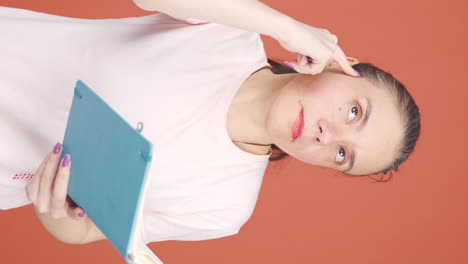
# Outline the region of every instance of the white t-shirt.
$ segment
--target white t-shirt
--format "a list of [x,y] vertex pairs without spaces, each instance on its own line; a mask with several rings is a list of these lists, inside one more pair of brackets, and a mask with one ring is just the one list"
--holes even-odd
[[143,237],[145,243],[167,240],[203,240],[236,234],[253,212],[263,177],[270,155],[257,155],[245,152],[232,143],[226,129],[227,110],[236,92],[249,75],[268,64],[260,34],[227,26],[194,19],[179,20],[162,13],[139,17],[112,19],[83,19],[66,17],[16,8],[0,7],[0,88],[0,209],[8,209],[28,204],[25,187],[45,157],[57,142],[62,143],[76,82],[80,78],[131,124],[144,123],[142,134],[154,144],[154,154],[149,173],[150,181],[144,202]]

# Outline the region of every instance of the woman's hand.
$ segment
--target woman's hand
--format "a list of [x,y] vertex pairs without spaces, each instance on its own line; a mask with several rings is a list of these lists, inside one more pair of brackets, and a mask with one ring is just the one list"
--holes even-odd
[[292,65],[297,72],[308,74],[320,74],[328,64],[334,60],[346,74],[353,76],[360,76],[358,72],[353,69],[348,62],[344,53],[337,44],[337,37],[325,29],[316,28],[300,22],[296,20],[293,20],[291,29],[288,37],[277,39],[282,47],[291,52],[295,52],[300,53],[296,62],[286,62],[291,65]]
[[88,234],[90,226],[90,222],[83,209],[77,206],[67,195],[71,161],[69,155],[65,155],[60,163],[60,159],[63,147],[60,145],[54,148],[58,153],[51,152],[44,158],[33,179],[26,187],[27,197],[33,203],[35,211],[45,228],[58,239],[67,243],[80,243]]

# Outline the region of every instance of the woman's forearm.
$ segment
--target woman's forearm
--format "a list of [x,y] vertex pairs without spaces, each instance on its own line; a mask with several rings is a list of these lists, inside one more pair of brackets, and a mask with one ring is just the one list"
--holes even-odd
[[162,12],[179,19],[194,18],[207,21],[214,23],[226,25],[266,35],[276,39],[282,39],[286,38],[291,24],[294,19],[256,0],[133,0],[136,5],[145,10]]

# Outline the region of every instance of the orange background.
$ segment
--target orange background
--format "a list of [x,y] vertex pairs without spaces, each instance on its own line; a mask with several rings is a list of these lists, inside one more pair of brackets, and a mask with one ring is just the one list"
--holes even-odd
[[[367,177],[349,178],[333,171],[305,164],[293,159],[269,164],[256,208],[251,218],[238,235],[213,240],[192,242],[174,241],[154,243],[149,245],[164,262],[169,264],[186,263],[312,263],[325,264],[400,263],[468,263],[468,221],[467,200],[468,174],[465,168],[467,164],[467,110],[468,88],[466,84],[468,53],[467,20],[468,3],[461,0],[413,1],[403,0],[381,1],[370,0],[358,1],[341,0],[311,1],[290,0],[286,1],[264,0],[265,4],[304,23],[329,30],[338,36],[340,45],[347,55],[359,58],[363,62],[371,62],[397,76],[410,90],[422,112],[422,134],[414,154],[387,183],[374,183]],[[70,245],[59,242],[43,228],[30,205],[1,212],[1,263],[125,263],[108,240],[82,245]],[[141,16],[155,13],[139,9],[131,0],[91,0],[71,1],[49,0],[0,0],[1,5],[78,18],[111,18]],[[284,50],[274,39],[262,35],[268,57],[294,61],[297,55]]]

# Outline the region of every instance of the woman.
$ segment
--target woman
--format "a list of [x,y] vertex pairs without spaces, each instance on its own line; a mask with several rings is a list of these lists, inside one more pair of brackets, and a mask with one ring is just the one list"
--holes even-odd
[[[71,101],[71,92],[77,79],[82,79],[131,123],[145,122],[144,136],[154,143],[156,158],[149,174],[152,179],[145,200],[143,239],[146,243],[165,240],[203,240],[236,234],[253,212],[264,172],[272,153],[271,148],[278,148],[292,156],[307,163],[328,167],[354,175],[364,175],[396,169],[411,153],[419,134],[419,110],[403,86],[390,75],[368,64],[357,64],[350,68],[333,35],[297,22],[292,23],[295,34],[277,38],[285,48],[301,50],[312,59],[312,64],[303,56],[292,66],[297,70],[280,74],[267,61],[258,33],[220,24],[224,18],[227,24],[235,22],[224,10],[236,15],[235,8],[214,10],[210,15],[192,15],[215,23],[185,20],[181,21],[164,13],[170,13],[177,17],[193,16],[176,12],[176,8],[159,1],[161,14],[132,18],[92,20],[68,18],[24,10],[0,8],[0,30],[11,39],[1,42],[2,58],[9,59],[2,69],[7,97],[2,96],[0,118],[8,124],[8,130],[2,131],[4,148],[19,147],[0,157],[2,164],[2,210],[32,203],[41,222],[57,239],[69,243],[85,243],[106,238],[82,211],[65,198],[71,162],[67,154],[61,162],[62,148],[58,143],[50,153],[50,143],[62,138]],[[255,1],[236,3],[232,6],[258,8],[256,16],[276,13]],[[12,180],[8,177],[17,170],[36,170],[33,179]],[[309,43],[298,41],[297,32],[308,33],[303,39]],[[323,71],[331,59],[338,63]],[[267,34],[268,30],[260,26],[256,32]],[[308,49],[313,46],[317,47],[317,52]]]

